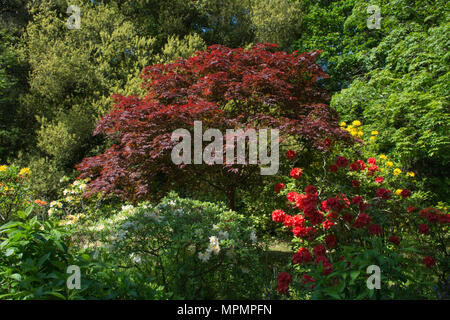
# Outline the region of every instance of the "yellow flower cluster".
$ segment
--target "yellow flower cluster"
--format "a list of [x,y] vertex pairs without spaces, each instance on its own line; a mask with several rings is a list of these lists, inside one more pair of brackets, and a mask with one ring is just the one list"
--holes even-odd
[[353,124],[346,126],[348,125],[344,122],[341,122],[340,125],[341,128],[347,131],[353,136],[360,138],[363,136],[363,132],[359,127],[363,124],[358,120],[356,120],[351,123]]
[[7,166],[5,165],[1,165],[0,168],[0,172],[3,172],[7,170]]
[[19,176],[22,176],[30,174],[31,172],[30,168],[22,168],[19,172]]

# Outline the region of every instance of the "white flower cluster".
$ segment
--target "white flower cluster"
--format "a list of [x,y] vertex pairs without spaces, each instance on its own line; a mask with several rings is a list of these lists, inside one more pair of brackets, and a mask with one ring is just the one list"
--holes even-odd
[[60,209],[64,206],[63,205],[61,202],[57,201],[54,201],[50,202],[50,209],[48,211],[48,215],[51,216],[55,213],[59,211],[57,210]]
[[[209,260],[211,256],[211,253],[219,254],[220,250],[219,238],[215,236],[210,236],[209,239],[209,246],[204,253],[200,252],[198,255],[199,259],[203,262],[205,262]],[[221,233],[219,233],[223,240],[224,239],[228,239],[228,232],[226,231]]]

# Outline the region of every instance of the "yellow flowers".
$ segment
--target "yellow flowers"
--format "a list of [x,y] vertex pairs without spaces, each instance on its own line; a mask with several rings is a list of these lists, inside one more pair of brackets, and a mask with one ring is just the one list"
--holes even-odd
[[401,174],[402,171],[398,168],[394,169],[393,174],[395,175],[397,175]]
[[416,176],[415,175],[415,173],[413,172],[407,172],[407,176],[412,177]]
[[345,127],[347,125],[346,122],[340,122],[340,127]]
[[376,141],[376,136],[371,136],[370,139],[370,141]]
[[389,161],[387,161],[386,164],[387,167],[393,167],[393,162]]
[[383,154],[379,156],[380,159],[385,160],[387,159],[387,156]]
[[375,136],[379,134],[379,132],[375,130],[376,131],[372,131],[371,134],[371,135]]
[[19,176],[27,175],[30,174],[31,170],[28,168],[22,168],[19,172]]
[[403,190],[401,189],[397,189],[395,192],[396,195],[400,195],[401,194]]
[[7,166],[5,165],[1,165],[0,168],[0,172],[3,172],[7,170]]
[[358,127],[359,125],[360,127],[362,123],[358,120],[354,120],[352,123],[352,125]]

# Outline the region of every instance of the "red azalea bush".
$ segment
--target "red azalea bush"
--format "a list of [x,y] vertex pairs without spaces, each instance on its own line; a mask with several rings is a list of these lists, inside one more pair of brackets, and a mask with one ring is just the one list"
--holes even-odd
[[[311,168],[309,173],[307,168],[299,175],[295,167],[291,172],[292,182],[278,192],[277,197],[286,197],[286,208],[275,210],[272,215],[273,221],[283,225],[285,230],[292,233],[292,242],[295,250],[290,267],[290,277],[283,275],[284,280],[278,283],[278,292],[283,295],[289,294],[294,298],[342,299],[431,297],[436,284],[447,280],[448,260],[447,245],[450,216],[447,212],[433,208],[417,209],[423,201],[424,195],[419,192],[412,192],[412,182],[399,174],[400,169],[396,169],[391,173],[392,162],[387,161],[384,157],[378,161],[373,156],[366,160],[356,158],[352,159],[338,155],[333,163],[326,165],[327,171]],[[368,274],[366,270],[371,265],[379,266],[381,273],[381,290],[369,289],[367,285]]]

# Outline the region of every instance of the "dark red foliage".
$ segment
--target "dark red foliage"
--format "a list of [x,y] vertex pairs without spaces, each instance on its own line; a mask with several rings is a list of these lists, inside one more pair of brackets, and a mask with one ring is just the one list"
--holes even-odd
[[249,166],[229,164],[219,165],[174,165],[169,157],[176,142],[171,141],[172,131],[182,128],[193,132],[193,121],[203,121],[203,131],[215,127],[225,134],[225,129],[269,127],[280,129],[281,136],[293,135],[317,149],[325,151],[333,141],[353,141],[347,132],[339,128],[337,114],[328,106],[329,96],[319,85],[319,80],[328,77],[315,62],[320,53],[290,54],[276,51],[276,45],[258,44],[249,50],[233,49],[218,45],[214,45],[188,59],[180,59],[173,63],[152,65],[145,68],[142,74],[143,86],[149,93],[144,97],[113,95],[115,103],[111,111],[98,122],[94,134],[104,134],[115,143],[101,155],[85,159],[76,167],[81,173],[80,178],[90,177],[89,193],[104,191],[133,201],[150,197],[152,193],[168,188],[175,183],[189,182],[191,186],[202,183],[200,177],[226,192],[247,182]]

